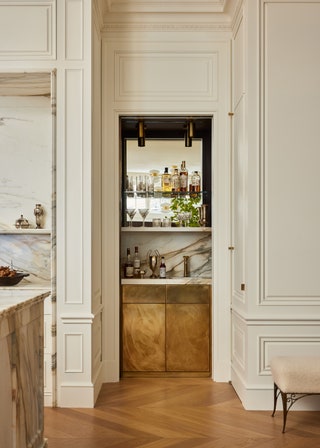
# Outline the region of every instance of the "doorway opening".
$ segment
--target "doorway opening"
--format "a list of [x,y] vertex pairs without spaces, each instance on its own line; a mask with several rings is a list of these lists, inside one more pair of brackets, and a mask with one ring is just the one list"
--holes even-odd
[[[120,116],[120,165],[121,169],[120,184],[121,195],[120,214],[121,229],[120,236],[120,272],[121,296],[120,366],[121,376],[189,376],[202,377],[211,376],[212,338],[212,286],[212,237],[211,233],[212,211],[212,117],[204,116],[191,117],[187,116]],[[159,278],[159,267],[161,258],[165,259],[166,271],[165,278]],[[173,177],[177,171],[179,178],[179,188],[173,186]],[[183,170],[184,166],[187,178],[186,184],[182,187]],[[132,262],[133,273],[128,274],[126,268]],[[194,176],[198,176],[198,184],[193,184]],[[168,174],[169,186],[164,183]],[[201,221],[202,213],[206,217]],[[150,264],[151,257],[155,264]],[[138,266],[135,271],[135,260]],[[132,259],[134,252],[136,260]]]

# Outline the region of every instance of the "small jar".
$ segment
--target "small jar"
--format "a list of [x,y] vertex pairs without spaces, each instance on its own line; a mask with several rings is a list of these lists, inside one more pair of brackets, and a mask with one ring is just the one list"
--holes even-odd
[[166,217],[164,219],[163,217],[162,223],[162,227],[171,227],[171,219]]
[[160,227],[161,225],[161,219],[159,218],[153,218],[152,221],[152,226],[155,227]]

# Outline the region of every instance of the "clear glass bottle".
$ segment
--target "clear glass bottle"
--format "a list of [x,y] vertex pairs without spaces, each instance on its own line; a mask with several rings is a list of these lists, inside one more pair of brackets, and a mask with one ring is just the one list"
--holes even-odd
[[180,177],[179,172],[177,168],[175,168],[172,177],[171,182],[172,188],[172,192],[179,192],[180,190]]
[[162,180],[161,175],[160,175],[158,170],[153,170],[149,172],[152,177],[152,180],[154,192],[154,197],[161,197],[162,184]]
[[134,277],[139,277],[141,268],[141,261],[138,249],[138,246],[135,246],[135,250],[133,262],[133,273]]
[[180,175],[180,191],[182,192],[186,192],[188,189],[188,171],[186,167],[186,162],[184,161],[183,160],[181,164]]
[[164,168],[164,172],[162,175],[162,191],[165,192],[171,192],[171,176],[169,172],[168,171],[168,167],[166,167]]
[[131,259],[130,248],[127,248],[127,259],[125,265],[125,277],[128,278],[132,278],[134,274],[134,269],[133,264]]
[[189,191],[196,192],[200,192],[201,190],[201,179],[200,175],[198,171],[194,171],[191,176],[191,180],[190,184]]
[[159,269],[159,278],[166,278],[166,269],[165,258],[163,257],[161,257],[161,261]]

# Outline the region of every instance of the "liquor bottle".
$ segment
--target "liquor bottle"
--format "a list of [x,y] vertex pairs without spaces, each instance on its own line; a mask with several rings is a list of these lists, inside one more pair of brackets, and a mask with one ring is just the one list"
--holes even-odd
[[161,257],[161,262],[159,270],[159,278],[166,278],[166,269],[165,258],[163,257]]
[[186,167],[186,162],[184,161],[183,160],[181,164],[180,175],[180,191],[182,192],[186,192],[188,188],[188,171]]
[[191,192],[200,192],[201,188],[201,180],[200,175],[198,171],[194,171],[192,174],[191,179],[189,190]]
[[169,172],[168,171],[168,167],[166,167],[164,168],[164,172],[162,175],[162,191],[165,192],[171,192],[171,176]]
[[134,277],[139,277],[141,266],[141,260],[139,255],[138,248],[139,247],[135,246],[135,250],[133,262],[133,273]]
[[132,278],[134,273],[134,269],[133,264],[131,258],[130,250],[131,249],[127,248],[127,259],[125,265],[125,277],[130,278]]
[[177,168],[175,168],[172,177],[171,182],[172,188],[172,192],[179,192],[180,190],[180,177],[179,172]]

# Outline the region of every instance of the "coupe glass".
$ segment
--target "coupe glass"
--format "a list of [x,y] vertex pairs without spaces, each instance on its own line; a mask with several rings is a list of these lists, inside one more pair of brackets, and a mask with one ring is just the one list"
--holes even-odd
[[147,216],[149,213],[149,209],[147,208],[143,209],[138,209],[143,221],[142,224],[143,228],[145,225],[145,220]]
[[126,213],[127,213],[130,219],[129,223],[129,227],[132,227],[132,221],[136,213],[136,210],[134,209],[126,209]]

